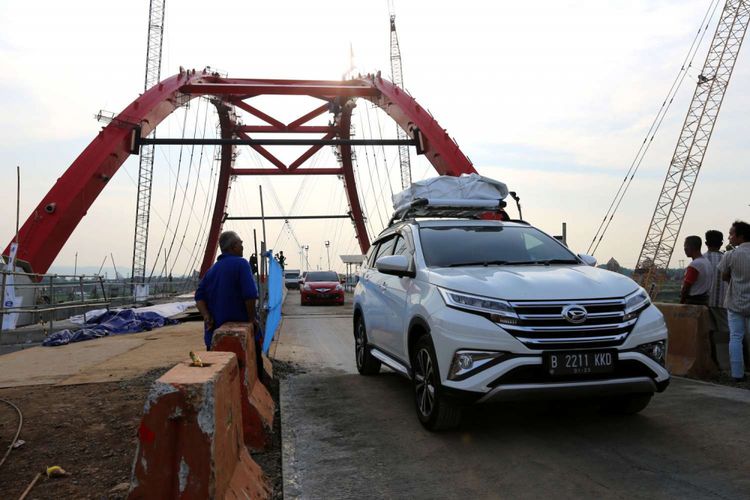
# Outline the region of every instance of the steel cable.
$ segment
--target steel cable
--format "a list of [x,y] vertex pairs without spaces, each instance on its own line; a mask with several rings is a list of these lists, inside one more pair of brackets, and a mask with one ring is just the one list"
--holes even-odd
[[604,216],[587,250],[592,255],[596,252],[632,182],[635,175],[639,169],[663,121],[686,77],[706,33],[709,25],[719,5],[719,0],[712,0],[687,53],[681,67],[672,84],[643,141]]

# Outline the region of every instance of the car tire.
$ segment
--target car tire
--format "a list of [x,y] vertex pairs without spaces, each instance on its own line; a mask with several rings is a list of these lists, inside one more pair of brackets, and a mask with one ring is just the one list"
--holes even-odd
[[628,415],[634,415],[645,409],[649,404],[653,394],[650,393],[640,394],[629,394],[616,396],[602,400],[600,404],[603,412],[611,414]]
[[381,362],[371,354],[367,339],[366,329],[364,321],[361,315],[356,318],[354,327],[355,347],[355,361],[359,374],[366,376],[375,375],[380,372]]
[[424,335],[417,340],[412,357],[412,380],[417,416],[423,426],[430,431],[437,431],[454,429],[460,425],[462,408],[446,400],[440,381],[440,377],[437,359],[432,341],[429,335]]

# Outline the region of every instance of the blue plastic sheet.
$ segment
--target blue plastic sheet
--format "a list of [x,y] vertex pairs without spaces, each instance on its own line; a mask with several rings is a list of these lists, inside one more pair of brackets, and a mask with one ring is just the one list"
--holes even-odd
[[263,352],[267,354],[281,320],[281,316],[283,276],[282,269],[278,261],[271,256],[271,251],[266,253],[269,260],[268,283],[268,293],[267,312],[265,328],[265,335],[263,347]]
[[67,329],[53,333],[43,341],[43,346],[56,346],[98,338],[111,335],[134,333],[147,331],[167,325],[179,323],[178,321],[170,319],[154,312],[138,312],[132,308],[118,311],[109,311],[97,317],[88,320],[85,327],[75,331]]

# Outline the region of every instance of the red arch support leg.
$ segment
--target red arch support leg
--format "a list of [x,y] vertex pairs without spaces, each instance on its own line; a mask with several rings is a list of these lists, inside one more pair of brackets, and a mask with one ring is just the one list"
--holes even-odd
[[[357,192],[354,172],[353,170],[351,146],[342,144],[339,148],[343,170],[344,184],[352,217],[354,221],[355,231],[359,246],[362,254],[366,254],[370,246],[370,240],[368,236]],[[338,124],[340,138],[347,139],[350,137],[351,113],[355,105],[353,100],[348,100],[343,107]]]
[[[228,201],[236,146],[232,145],[222,145],[220,170],[214,209],[203,261],[200,270],[200,277],[204,276],[215,260],[219,237],[222,229]],[[215,99],[214,103],[218,112],[222,138],[233,138],[236,126],[236,116],[233,108]]]

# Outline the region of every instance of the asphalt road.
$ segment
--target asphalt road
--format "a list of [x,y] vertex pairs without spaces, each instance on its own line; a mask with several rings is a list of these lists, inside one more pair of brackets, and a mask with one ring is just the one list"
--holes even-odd
[[458,432],[435,434],[423,430],[415,416],[409,381],[385,369],[377,377],[360,377],[354,368],[350,307],[300,307],[296,293],[289,293],[276,356],[299,364],[306,371],[282,381],[281,396],[285,498],[427,498],[697,498],[750,499],[750,391],[675,378],[665,393],[656,395],[647,409],[635,417],[602,416],[595,407],[577,404],[518,403],[470,408]]

